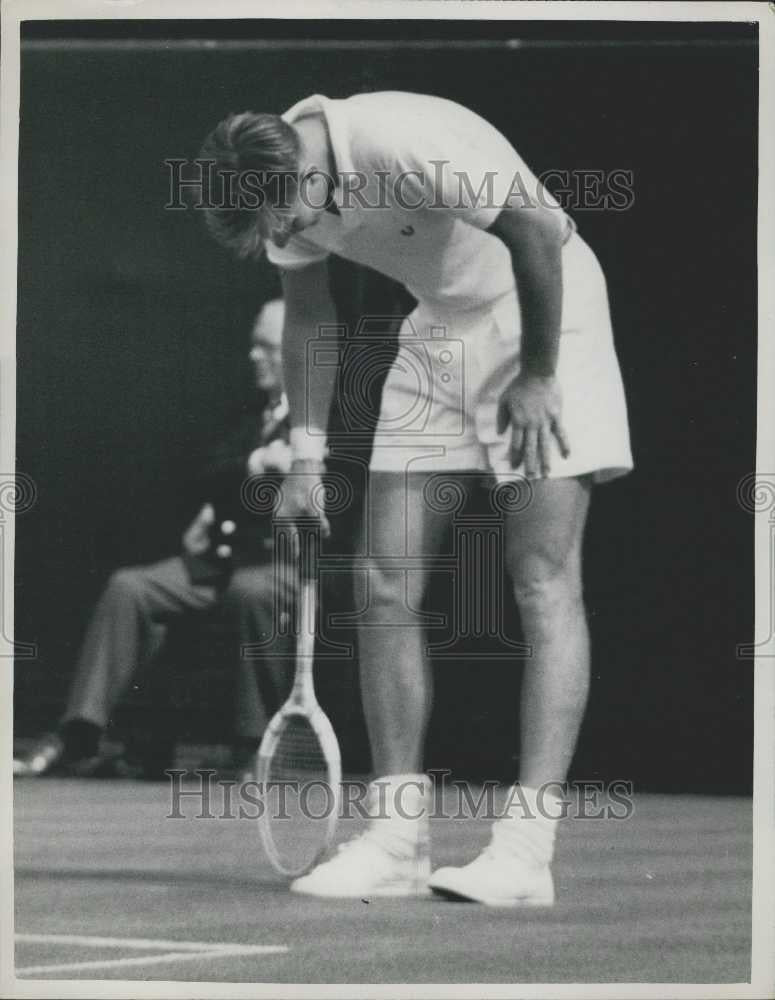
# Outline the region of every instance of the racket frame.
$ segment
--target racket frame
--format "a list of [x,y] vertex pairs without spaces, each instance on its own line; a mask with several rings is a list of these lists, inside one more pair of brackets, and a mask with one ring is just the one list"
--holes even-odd
[[[287,700],[271,719],[264,733],[257,755],[257,781],[265,796],[265,806],[258,819],[259,832],[266,855],[275,869],[283,875],[297,877],[310,870],[330,846],[335,835],[341,798],[341,756],[338,741],[330,721],[319,704],[315,693],[313,672],[317,608],[317,581],[313,576],[301,578],[299,608],[299,633],[297,638],[293,687]],[[294,716],[306,719],[320,743],[326,765],[331,808],[327,817],[319,819],[319,823],[325,823],[324,835],[320,848],[312,859],[300,866],[289,866],[280,856],[272,836],[267,789],[272,759],[287,720]]]

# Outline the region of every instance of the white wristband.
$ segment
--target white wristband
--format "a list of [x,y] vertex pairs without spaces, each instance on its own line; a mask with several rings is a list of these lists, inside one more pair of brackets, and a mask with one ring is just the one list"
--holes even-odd
[[290,429],[290,443],[293,460],[311,460],[323,463],[327,453],[325,432],[315,427],[310,428],[298,426]]

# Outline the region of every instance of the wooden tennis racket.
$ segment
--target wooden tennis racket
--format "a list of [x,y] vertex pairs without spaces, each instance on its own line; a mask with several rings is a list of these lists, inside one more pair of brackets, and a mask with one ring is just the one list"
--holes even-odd
[[318,531],[299,531],[300,594],[297,609],[297,638],[293,687],[287,700],[271,720],[265,732],[257,755],[257,778],[264,795],[264,808],[259,818],[259,829],[265,851],[274,868],[284,875],[296,877],[310,870],[330,845],[336,830],[341,794],[341,759],[339,746],[332,725],[320,706],[315,695],[313,674],[317,613],[318,572],[317,567]]

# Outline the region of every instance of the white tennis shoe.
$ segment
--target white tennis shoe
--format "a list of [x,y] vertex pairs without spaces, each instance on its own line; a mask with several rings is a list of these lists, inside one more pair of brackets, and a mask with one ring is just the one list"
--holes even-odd
[[548,907],[554,904],[555,896],[550,864],[515,854],[509,842],[509,831],[504,824],[514,821],[502,820],[494,823],[492,841],[475,860],[463,867],[443,867],[434,872],[428,883],[433,892],[450,900],[479,902],[494,907]]
[[422,841],[403,857],[390,851],[380,842],[379,835],[371,829],[363,834],[340,845],[334,858],[320,864],[307,874],[291,882],[291,892],[321,897],[338,898],[403,897],[430,895],[427,885],[431,870],[427,841]]

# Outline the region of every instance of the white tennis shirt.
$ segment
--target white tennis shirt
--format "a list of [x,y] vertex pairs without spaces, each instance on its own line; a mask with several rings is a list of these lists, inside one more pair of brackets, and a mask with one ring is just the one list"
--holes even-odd
[[309,114],[321,113],[325,119],[339,181],[334,198],[340,213],[322,212],[319,223],[293,236],[283,249],[268,241],[266,249],[269,260],[283,268],[298,268],[324,259],[331,253],[368,266],[404,284],[419,301],[453,309],[474,309],[514,289],[514,278],[510,255],[502,240],[485,231],[506,205],[533,206],[540,199],[560,213],[567,227],[573,225],[503,135],[480,116],[459,104],[438,97],[400,92],[378,92],[334,100],[316,94],[296,104],[282,116],[290,124]]

